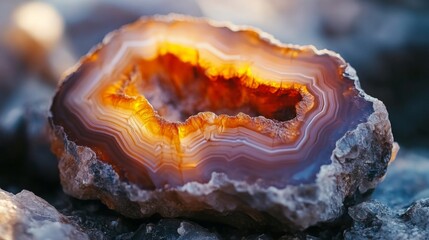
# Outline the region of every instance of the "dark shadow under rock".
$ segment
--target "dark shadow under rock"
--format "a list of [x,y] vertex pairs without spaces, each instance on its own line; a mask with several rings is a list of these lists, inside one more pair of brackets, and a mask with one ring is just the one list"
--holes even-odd
[[215,233],[213,233],[202,227],[192,222],[180,220],[181,219],[162,219],[156,224],[150,223],[146,224],[142,224],[139,229],[135,232],[131,234],[122,235],[117,237],[116,239],[129,239],[131,240],[138,239],[157,240],[155,239],[176,240],[183,240],[187,239],[192,240],[213,240],[222,239]]
[[142,220],[136,220],[127,218],[109,209],[98,201],[87,200],[85,201],[75,199],[66,195],[62,192],[59,192],[51,201],[54,206],[73,223],[77,225],[92,239],[113,239],[123,234],[132,233],[137,230],[142,222]]

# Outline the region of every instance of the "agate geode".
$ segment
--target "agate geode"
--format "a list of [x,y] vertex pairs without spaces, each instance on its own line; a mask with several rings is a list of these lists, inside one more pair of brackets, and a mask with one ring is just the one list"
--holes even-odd
[[59,86],[51,108],[51,121],[54,132],[53,148],[60,160],[59,164],[63,188],[70,195],[84,199],[99,199],[111,208],[131,217],[143,217],[158,214],[167,217],[186,217],[216,220],[242,227],[269,225],[281,228],[305,228],[318,223],[333,220],[342,214],[344,199],[358,199],[360,195],[375,187],[383,176],[392,154],[393,139],[387,112],[382,102],[365,94],[361,89],[354,70],[339,55],[327,50],[317,50],[311,46],[283,45],[270,36],[255,29],[181,16],[171,15],[166,17],[144,18],[108,35],[103,42],[83,58]]

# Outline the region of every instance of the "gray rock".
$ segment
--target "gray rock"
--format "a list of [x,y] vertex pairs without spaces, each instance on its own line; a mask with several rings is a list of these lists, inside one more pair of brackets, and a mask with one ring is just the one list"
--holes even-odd
[[345,239],[398,239],[429,239],[429,198],[419,200],[414,203],[407,209],[394,210],[387,207],[383,204],[374,200],[362,203],[349,209],[349,214],[354,221],[352,228],[346,231],[344,235]]
[[396,160],[389,166],[385,179],[376,189],[373,194],[372,198],[390,207],[395,209],[407,207],[415,201],[424,198],[429,198],[429,152],[422,150],[415,150],[411,151],[406,149],[401,149]]
[[396,160],[390,165],[386,176],[384,180],[373,193],[372,200],[360,204],[349,209],[349,214],[353,220],[353,225],[350,229],[346,231],[344,237],[347,239],[429,239],[429,159],[427,151],[417,150],[412,151],[404,149],[400,151]]
[[417,151],[401,150],[397,158],[390,166],[385,179],[374,192],[371,201],[365,202],[349,209],[349,214],[352,218],[354,222],[352,228],[346,231],[344,235],[346,239],[429,239],[429,159],[427,151]]
[[64,216],[57,212],[57,210],[44,200],[38,197],[31,192],[25,190],[15,195],[7,192],[0,189],[0,239],[20,239],[24,240],[37,239],[43,240],[48,239],[88,239],[88,236],[76,227],[68,222],[68,221]]

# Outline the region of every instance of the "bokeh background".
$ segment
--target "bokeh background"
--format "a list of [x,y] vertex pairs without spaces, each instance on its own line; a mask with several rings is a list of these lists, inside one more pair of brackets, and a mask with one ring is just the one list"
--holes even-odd
[[429,0],[380,0],[376,1],[354,0],[291,0],[287,1],[279,0],[170,0],[121,0],[75,0],[71,1],[55,0],[38,1],[0,0],[0,187],[13,193],[26,188],[49,199],[52,189],[59,189],[56,160],[49,151],[49,141],[46,122],[50,100],[63,73],[74,64],[109,32],[142,16],[157,14],[179,13],[210,18],[257,27],[273,35],[282,42],[303,45],[311,44],[320,49],[326,48],[339,53],[356,69],[365,91],[384,102],[389,112],[395,139],[404,148],[429,150]]

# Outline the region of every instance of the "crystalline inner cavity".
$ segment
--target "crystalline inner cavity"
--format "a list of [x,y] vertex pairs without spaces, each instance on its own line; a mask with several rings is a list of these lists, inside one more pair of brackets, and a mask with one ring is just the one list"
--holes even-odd
[[234,116],[241,112],[253,117],[259,116],[280,121],[286,121],[292,119],[296,116],[296,104],[303,98],[297,89],[276,88],[261,84],[255,84],[255,86],[246,86],[248,82],[252,82],[252,77],[246,74],[240,75],[233,73],[229,76],[221,71],[216,75],[208,76],[205,69],[182,61],[177,57],[168,53],[153,60],[144,60],[138,61],[122,81],[121,87],[118,91],[118,95],[125,93],[131,94],[137,92],[148,100],[160,116],[169,121],[183,122],[189,117],[205,111],[212,112],[218,115],[223,114]]

